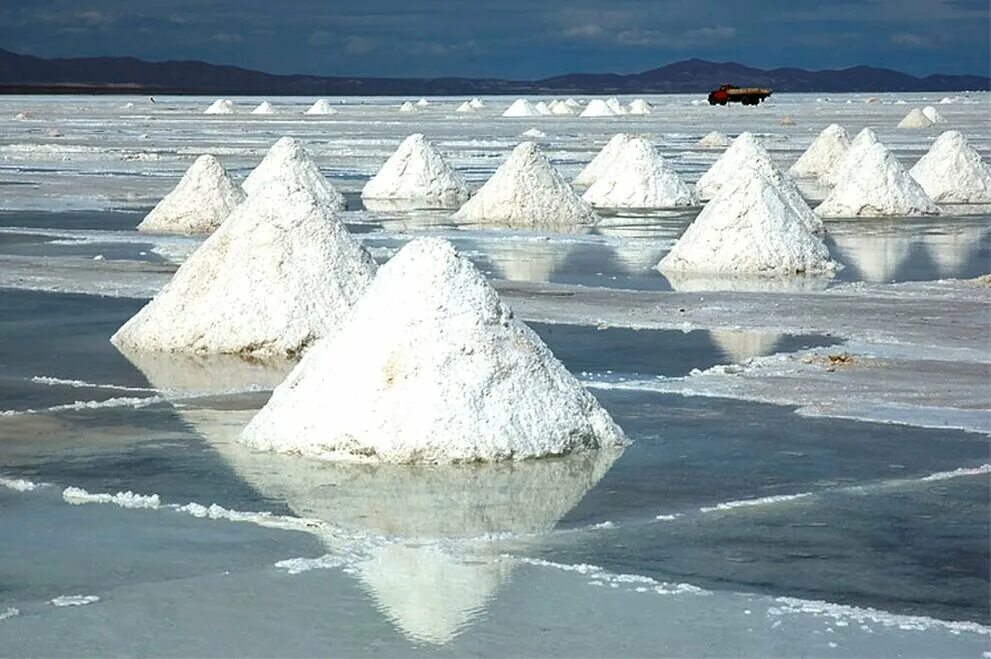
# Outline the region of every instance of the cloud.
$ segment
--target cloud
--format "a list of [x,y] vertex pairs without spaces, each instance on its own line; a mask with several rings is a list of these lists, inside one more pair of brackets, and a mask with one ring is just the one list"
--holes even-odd
[[716,26],[697,28],[676,32],[665,30],[642,29],[638,28],[620,31],[616,36],[616,42],[624,45],[661,47],[673,49],[701,46],[710,46],[715,42],[724,41],[735,38],[737,33],[735,27],[718,25]]
[[325,30],[317,30],[310,33],[308,40],[309,45],[316,47],[328,46],[334,44],[336,41],[335,35],[329,31]]
[[80,21],[88,25],[94,26],[101,25],[106,25],[114,22],[114,15],[104,11],[92,9],[75,13],[75,18]]
[[913,48],[926,48],[932,45],[930,38],[912,33],[902,32],[891,35],[890,40],[892,44]]
[[373,52],[377,47],[376,42],[372,39],[360,36],[350,36],[343,39],[344,47],[344,52],[350,55],[363,55]]
[[227,44],[238,44],[243,43],[244,40],[241,34],[237,33],[221,32],[211,35],[210,39],[216,43]]
[[585,24],[566,28],[561,34],[566,38],[588,39],[598,37],[602,35],[604,31],[600,25],[596,24]]

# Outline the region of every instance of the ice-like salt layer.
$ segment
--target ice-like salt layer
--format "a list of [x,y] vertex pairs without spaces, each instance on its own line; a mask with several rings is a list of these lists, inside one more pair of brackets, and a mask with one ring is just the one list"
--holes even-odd
[[321,98],[316,101],[306,110],[304,114],[309,115],[331,115],[339,113],[327,100]]
[[991,203],[991,165],[984,163],[979,153],[969,143],[960,131],[946,131],[936,139],[930,149],[910,170],[910,174],[934,201],[946,203]]
[[844,128],[835,123],[826,127],[813,141],[809,147],[793,165],[788,171],[792,176],[807,177],[817,177],[829,173],[850,147],[850,139]]
[[96,596],[78,595],[62,595],[54,598],[49,601],[50,604],[56,607],[82,606],[91,604],[100,601],[100,597]]
[[649,142],[642,138],[633,138],[625,143],[607,168],[584,194],[583,199],[596,207],[619,208],[663,208],[694,205],[699,202],[694,193]]
[[732,144],[732,140],[722,132],[714,130],[702,137],[698,142],[699,146],[707,148],[715,148],[728,147]]
[[940,210],[918,182],[909,175],[891,152],[881,143],[868,146],[855,166],[851,166],[822,203],[815,209],[817,214],[823,217],[894,216],[936,215]]
[[850,143],[849,147],[846,151],[829,170],[820,174],[818,181],[821,186],[832,187],[840,180],[846,177],[847,170],[857,165],[867,148],[878,143],[877,135],[870,127],[861,130]]
[[553,113],[551,109],[546,102],[541,100],[537,102],[534,106],[538,113],[545,116],[552,115]]
[[520,98],[513,102],[502,114],[503,117],[527,117],[540,116],[541,114],[533,104],[527,99]]
[[419,111],[416,105],[410,101],[404,101],[399,108],[400,112],[410,113]]
[[455,220],[465,222],[488,223],[530,228],[547,227],[568,227],[594,223],[595,215],[590,206],[579,197],[533,142],[524,142],[517,146],[486,183],[453,216]]
[[592,99],[579,116],[582,117],[610,117],[618,115],[603,99]]
[[296,558],[283,560],[276,563],[274,567],[286,571],[290,576],[317,569],[332,569],[343,566],[346,562],[343,557],[329,554],[324,555],[316,558]]
[[138,226],[138,231],[156,233],[173,233],[184,234],[207,233],[213,232],[245,197],[245,193],[230,176],[214,156],[206,154],[201,156],[190,166],[174,189],[170,192],[149,212]]
[[914,129],[919,128],[928,128],[933,126],[934,122],[928,117],[919,108],[914,108],[900,121],[897,127]]
[[746,166],[758,163],[772,163],[771,157],[751,132],[744,132],[735,139],[732,144],[699,179],[696,184],[696,192],[701,199],[708,199],[713,197]]
[[158,494],[142,495],[129,491],[114,494],[104,493],[91,493],[83,489],[75,487],[66,487],[62,494],[63,499],[68,503],[75,505],[81,505],[90,503],[113,504],[122,508],[137,509],[149,509],[156,510],[162,506]]
[[716,273],[745,273],[783,275],[801,273],[829,272],[836,268],[824,243],[815,235],[779,188],[764,171],[752,167],[738,173],[706,206],[658,266],[662,271]]
[[922,109],[922,113],[934,124],[946,123],[945,118],[932,106],[926,106]]
[[553,355],[535,334],[517,319],[473,265],[444,240],[420,238],[406,245],[382,269],[339,331],[313,347],[244,431],[242,441],[256,448],[310,455],[326,459],[434,463],[514,460],[550,456],[625,444],[625,436],[608,414]]
[[469,190],[463,178],[447,161],[443,154],[421,134],[417,133],[407,137],[379,170],[363,188],[362,197],[369,199],[405,200],[430,208],[457,208],[469,198]]
[[42,483],[36,483],[28,480],[20,479],[13,479],[0,476],[0,486],[9,489],[20,492],[30,492],[46,485]]
[[813,492],[804,492],[795,494],[767,496],[753,499],[738,500],[721,503],[711,506],[699,508],[699,511],[704,513],[729,511],[741,508],[758,507],[762,507],[771,504],[790,502],[806,498],[812,496]]
[[610,166],[627,142],[634,138],[631,134],[619,133],[614,135],[592,160],[586,165],[573,181],[575,185],[584,186],[591,186]]
[[303,187],[308,189],[318,200],[336,210],[344,210],[348,207],[345,197],[322,175],[310,156],[300,143],[293,138],[286,136],[276,141],[259,164],[248,176],[242,184],[242,189],[249,195],[270,182],[279,182],[288,188]]
[[233,114],[235,110],[233,102],[227,99],[216,99],[204,112],[204,114]]
[[20,615],[20,610],[14,607],[8,607],[0,612],[0,622]]
[[267,100],[262,102],[251,111],[251,114],[258,115],[266,115],[274,113],[274,106]]
[[630,102],[628,113],[632,115],[650,115],[652,111],[652,105],[643,99],[637,98]]
[[333,330],[371,281],[375,268],[373,260],[335,216],[333,210],[306,188],[274,182],[254,190],[245,202],[184,262],[164,289],[111,337],[114,344],[132,350],[204,353],[231,353],[260,356],[292,355]]
[[62,404],[40,409],[0,410],[0,416],[12,416],[93,409],[106,409],[124,407],[132,407],[137,408],[164,402],[165,398],[157,396],[149,396],[145,397],[117,397],[103,400],[87,401],[76,401],[72,403]]

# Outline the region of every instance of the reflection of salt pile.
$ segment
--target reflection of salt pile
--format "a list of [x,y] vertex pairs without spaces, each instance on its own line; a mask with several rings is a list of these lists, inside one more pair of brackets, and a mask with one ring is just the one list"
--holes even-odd
[[760,169],[750,168],[737,175],[710,201],[659,265],[662,272],[675,271],[723,273],[783,274],[828,272],[836,269],[825,245],[810,229],[807,223],[768,175]]
[[529,100],[520,98],[513,102],[502,114],[503,117],[525,117],[540,116],[540,112],[536,108]]
[[723,133],[718,131],[711,131],[699,140],[698,145],[702,147],[710,148],[729,147],[732,143],[731,139]]
[[790,175],[804,177],[817,177],[830,171],[844,155],[850,146],[849,136],[844,128],[836,124],[832,124],[827,127],[816,137],[808,148],[789,170]]
[[927,233],[922,237],[930,256],[938,269],[940,277],[950,277],[961,276],[964,267],[981,244],[986,227],[950,227],[942,229],[940,233]]
[[333,210],[304,187],[288,187],[283,183],[272,183],[254,191],[180,267],[170,282],[111,338],[116,345],[137,350],[206,353],[233,353],[257,356],[292,355],[333,330],[368,285],[376,269],[371,258],[334,215]]
[[922,109],[922,113],[934,124],[938,124],[946,122],[945,118],[932,106],[926,106]]
[[139,231],[165,233],[209,233],[216,229],[238,204],[244,200],[245,194],[216,159],[211,155],[202,155],[189,167],[175,188],[164,197],[146,216],[137,227]]
[[204,112],[204,114],[234,114],[234,106],[233,102],[227,99],[216,99]]
[[652,111],[652,106],[643,99],[637,98],[632,101],[629,105],[629,114],[634,115],[650,115]]
[[946,203],[991,203],[991,166],[983,162],[979,153],[968,142],[964,135],[958,131],[947,131],[940,135],[934,142],[930,149],[910,171],[911,176],[918,182],[929,196],[936,201]]
[[309,115],[330,115],[337,114],[337,110],[331,106],[331,104],[325,99],[318,99],[306,110],[304,114]]
[[418,109],[416,105],[409,101],[404,101],[399,108],[399,112],[409,113],[416,112]]
[[545,457],[626,443],[622,432],[600,405],[561,364],[532,331],[515,318],[481,274],[446,241],[421,238],[405,245],[382,269],[337,333],[314,346],[244,431],[242,440],[253,447],[331,459],[434,463],[488,461]]
[[743,168],[751,164],[764,161],[771,162],[771,157],[751,132],[744,132],[735,139],[732,144],[699,179],[696,184],[696,191],[699,197],[703,199],[711,198]]
[[883,144],[877,143],[867,148],[855,165],[848,168],[844,176],[816,209],[818,215],[825,217],[884,216],[903,215],[934,215],[939,213],[939,209],[922,188],[904,169],[895,157]]
[[649,142],[642,138],[633,138],[625,143],[607,168],[588,189],[583,196],[584,200],[597,207],[620,208],[664,208],[697,204],[698,200],[694,193]]
[[771,277],[749,274],[723,274],[663,271],[663,276],[675,291],[684,292],[731,291],[769,293],[797,293],[821,291],[827,288],[835,273],[829,272],[801,276],[781,277]]
[[534,106],[538,113],[545,116],[552,115],[553,113],[551,109],[545,101],[538,101]]
[[559,264],[567,257],[567,251],[549,242],[540,242],[528,247],[525,251],[516,249],[487,251],[487,257],[495,272],[492,276],[497,276],[503,279],[513,281],[546,282],[550,281]]
[[634,136],[624,133],[618,133],[612,137],[602,149],[593,158],[574,179],[574,185],[590,186],[606,171],[623,148]]
[[922,111],[917,108],[915,108],[908,113],[899,123],[897,127],[900,128],[928,128],[934,124]]
[[[135,350],[125,348],[120,351],[145,377],[154,388],[167,398],[188,398],[194,396],[209,396],[242,392],[271,390],[284,380],[295,364],[292,360],[280,357],[247,360],[235,355],[215,354],[207,355],[152,352]],[[240,427],[248,422],[246,417]]]
[[292,137],[282,137],[271,147],[259,165],[253,170],[242,184],[242,188],[250,195],[260,188],[273,182],[281,183],[290,188],[304,187],[322,203],[330,206],[335,210],[343,210],[347,208],[346,200],[321,173],[305,149]]
[[601,99],[592,99],[579,116],[582,117],[610,117],[618,115],[613,108],[611,108],[607,102]]
[[372,199],[407,200],[429,208],[456,208],[469,198],[467,185],[459,173],[453,169],[441,153],[421,134],[414,134],[407,137],[376,174],[368,181],[362,192],[362,197]]
[[837,182],[847,176],[847,171],[856,165],[863,156],[864,152],[871,146],[878,143],[877,135],[870,127],[862,129],[854,138],[845,153],[835,163],[831,169],[819,175],[819,184],[828,187],[834,186]]
[[772,354],[778,342],[784,335],[780,333],[772,333],[748,331],[724,330],[707,330],[711,340],[717,346],[724,355],[734,363],[743,363],[753,358]]
[[854,266],[862,279],[869,282],[886,283],[893,280],[901,266],[909,256],[914,240],[913,236],[907,236],[894,230],[883,233],[834,235],[833,239],[844,261]]
[[274,108],[269,101],[263,101],[251,111],[251,114],[258,115],[265,115],[274,113]]
[[594,223],[595,215],[590,206],[579,197],[532,141],[519,144],[492,176],[453,217],[458,221],[492,223],[523,227],[540,227],[571,226]]

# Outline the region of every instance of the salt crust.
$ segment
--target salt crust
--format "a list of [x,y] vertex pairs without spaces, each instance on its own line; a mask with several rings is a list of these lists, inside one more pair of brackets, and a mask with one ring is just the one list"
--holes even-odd
[[307,151],[294,138],[286,136],[277,140],[260,163],[248,176],[242,184],[242,188],[249,196],[263,186],[271,182],[279,182],[291,189],[303,187],[309,190],[318,200],[336,210],[345,210],[347,206],[346,199],[320,172]]
[[656,150],[652,144],[643,138],[636,137],[626,142],[606,170],[584,194],[583,199],[596,207],[619,208],[664,208],[695,205],[699,202],[694,193]]
[[464,179],[447,161],[441,152],[434,147],[422,134],[417,133],[407,137],[364,187],[361,197],[373,199],[394,199],[414,201],[435,208],[456,208],[469,198],[469,191]]
[[446,241],[428,238],[411,241],[380,272],[338,332],[313,347],[242,433],[242,441],[257,448],[337,460],[415,463],[486,462],[544,457],[626,444],[622,430],[529,328],[516,319],[478,270]]
[[835,123],[829,125],[816,137],[808,148],[789,170],[790,175],[802,177],[817,177],[830,171],[838,162],[850,147],[850,140],[849,136],[844,128]]
[[213,232],[245,198],[245,193],[229,175],[213,155],[199,156],[185,173],[175,188],[164,197],[145,217],[136,229],[143,232],[189,234]]
[[591,186],[609,167],[625,145],[634,137],[626,133],[618,133],[613,136],[599,152],[582,170],[573,181],[574,185],[585,186]]
[[930,149],[910,170],[910,174],[922,187],[931,198],[940,203],[991,203],[991,166],[983,161],[980,155],[959,131],[946,131],[936,139]]

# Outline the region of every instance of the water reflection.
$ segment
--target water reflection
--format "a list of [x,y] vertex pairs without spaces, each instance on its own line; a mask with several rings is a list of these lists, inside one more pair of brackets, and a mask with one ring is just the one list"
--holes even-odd
[[893,226],[888,229],[873,233],[837,234],[831,235],[831,239],[840,252],[840,260],[856,269],[862,280],[874,283],[885,283],[894,280],[898,273],[909,257],[913,244],[918,239],[907,231]]
[[753,358],[773,354],[784,333],[777,333],[730,330],[707,330],[710,338],[723,354],[734,363],[743,363]]
[[978,251],[987,231],[987,227],[969,226],[970,227],[948,228],[943,232],[937,233],[927,233],[922,238],[929,254],[941,277],[947,277],[966,276],[967,272],[966,267],[973,255]]
[[800,293],[824,290],[832,280],[832,274],[780,276],[756,276],[679,272],[662,272],[662,274],[676,292],[700,292],[719,291],[777,293]]

